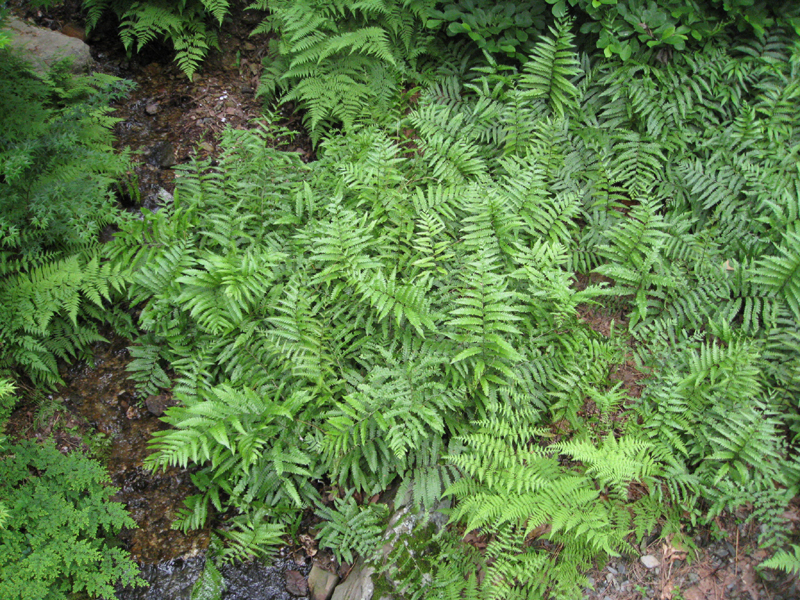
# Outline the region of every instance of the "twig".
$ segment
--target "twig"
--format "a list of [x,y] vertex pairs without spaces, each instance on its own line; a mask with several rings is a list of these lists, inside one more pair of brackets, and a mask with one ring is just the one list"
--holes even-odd
[[739,544],[739,528],[737,524],[736,529],[735,549],[734,572],[734,577],[738,577],[738,566]]

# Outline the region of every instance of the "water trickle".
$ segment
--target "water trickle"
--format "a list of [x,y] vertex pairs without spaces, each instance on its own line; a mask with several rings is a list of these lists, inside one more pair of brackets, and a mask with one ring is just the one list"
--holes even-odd
[[[286,572],[294,570],[306,577],[310,570],[310,565],[301,565],[288,558],[279,556],[269,564],[256,561],[250,561],[220,568],[227,588],[222,595],[222,600],[292,600],[296,599],[286,589]],[[189,600],[192,587],[204,568],[205,558],[200,556],[187,559],[176,559],[143,566],[141,576],[151,584],[146,588],[129,588],[119,589],[116,594],[117,600]]]

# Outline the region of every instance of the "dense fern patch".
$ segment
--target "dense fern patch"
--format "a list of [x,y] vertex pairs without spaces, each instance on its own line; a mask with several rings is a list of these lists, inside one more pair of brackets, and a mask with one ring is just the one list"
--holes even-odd
[[104,226],[118,223],[122,216],[114,206],[112,183],[127,169],[127,153],[116,154],[112,147],[110,129],[114,122],[108,104],[125,93],[128,83],[102,74],[73,78],[61,67],[42,79],[26,69],[24,62],[3,48],[0,63],[0,269],[0,374],[9,375],[12,370],[22,371],[38,385],[52,386],[59,381],[56,359],[72,360],[83,353],[92,342],[102,339],[91,322],[115,321],[123,327],[127,317],[120,311],[108,310],[105,305],[115,284],[122,285],[110,265],[99,262],[98,237]]
[[[453,498],[452,527],[481,530],[491,541],[486,559],[439,538],[442,555],[425,578],[408,571],[408,597],[567,598],[580,594],[580,569],[592,560],[630,551],[630,544],[660,525],[663,535],[674,535],[747,502],[763,525],[763,543],[783,544],[782,508],[797,491],[799,471],[795,456],[800,298],[797,130],[798,49],[780,28],[748,43],[712,45],[664,65],[634,60],[614,62],[576,54],[569,21],[559,21],[519,70],[494,63],[444,65],[453,74],[425,88],[411,112],[387,129],[361,124],[321,141],[319,161],[309,165],[274,149],[275,128],[226,132],[219,165],[199,162],[183,168],[173,206],[126,225],[108,252],[128,282],[129,297],[142,308],[132,373],[146,392],[168,385],[167,366],[175,372],[174,392],[182,402],[165,417],[175,428],[156,435],[149,467],[200,465],[194,479],[202,493],[192,498],[178,525],[196,528],[212,509],[239,511],[230,531],[232,556],[272,543],[297,512],[313,506],[327,519],[321,542],[335,547],[342,539],[367,556],[376,545],[373,508],[355,504],[351,495],[332,507],[321,506],[320,482],[371,496],[399,479],[420,508]],[[579,319],[578,305],[603,302],[610,295],[628,304],[626,331],[601,336]],[[643,394],[630,394],[611,374],[631,357],[648,376]],[[606,282],[578,290],[574,273],[593,274]]]

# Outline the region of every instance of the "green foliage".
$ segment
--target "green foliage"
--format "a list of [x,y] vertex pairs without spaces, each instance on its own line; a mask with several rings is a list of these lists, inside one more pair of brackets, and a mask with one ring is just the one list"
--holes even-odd
[[0,8],[0,50],[1,50],[10,43],[11,39],[10,35],[6,32],[2,30],[2,28],[5,22],[8,12],[7,8],[3,7],[4,8]]
[[226,586],[224,579],[216,563],[221,549],[218,538],[212,537],[211,543],[206,554],[206,558],[203,570],[199,577],[193,586],[191,592],[190,600],[220,600]]
[[56,359],[70,360],[81,355],[92,342],[102,339],[91,322],[110,320],[124,326],[126,318],[119,310],[103,314],[112,289],[122,283],[112,267],[99,261],[97,238],[103,227],[121,222],[120,214],[114,206],[110,190],[113,180],[124,172],[127,164],[127,153],[115,154],[111,145],[110,128],[116,121],[108,115],[110,101],[121,96],[129,86],[115,78],[101,74],[72,78],[60,67],[41,79],[29,72],[23,62],[5,50],[0,66],[1,129],[0,138],[0,337],[0,372],[21,369],[38,384],[51,386],[59,381]]
[[354,563],[357,555],[369,558],[378,550],[383,532],[385,519],[388,510],[385,505],[371,504],[361,508],[353,498],[352,490],[343,498],[334,500],[335,507],[321,507],[315,514],[324,520],[318,535],[320,546],[330,548],[340,562]]
[[[431,508],[447,494],[453,501],[451,529],[486,538],[485,552],[471,551],[447,535],[429,537],[420,555],[398,550],[397,588],[404,597],[575,598],[581,593],[581,571],[594,561],[625,552],[659,525],[664,536],[742,505],[752,505],[766,544],[784,543],[782,510],[800,483],[785,432],[797,433],[798,319],[796,250],[800,213],[797,161],[798,113],[789,109],[797,94],[799,46],[779,27],[756,39],[710,44],[695,54],[675,55],[668,65],[577,55],[570,21],[558,20],[519,69],[499,64],[490,57],[479,69],[467,70],[457,49],[439,72],[449,74],[421,90],[414,108],[386,126],[353,126],[320,142],[317,161],[308,165],[273,148],[283,130],[227,131],[218,165],[202,161],[183,168],[173,206],[125,225],[108,252],[141,312],[135,375],[143,389],[167,385],[164,368],[170,365],[181,406],[170,410],[147,465],[194,466],[201,494],[190,500],[179,526],[201,526],[213,507],[247,521],[249,545],[295,520],[301,509],[320,506],[319,489],[328,484],[352,493],[335,507],[322,508],[325,544],[370,553],[378,528],[373,509],[354,503],[355,493],[369,498],[398,480],[419,508]],[[610,295],[626,317],[606,335],[594,331],[579,317]],[[641,392],[617,373],[635,364],[647,378]]]
[[[795,2],[786,1],[773,3],[755,2],[751,0],[694,0],[690,1],[672,0],[656,2],[652,0],[547,0],[556,16],[564,16],[568,6],[578,8],[591,19],[581,27],[581,33],[593,33],[598,35],[597,48],[603,50],[605,57],[618,55],[627,60],[641,49],[654,49],[683,52],[689,42],[718,38],[723,32],[734,28],[739,32],[753,32],[759,36],[778,24],[790,25],[800,32],[800,14]],[[666,61],[670,55],[661,53],[660,58]]]
[[0,431],[1,433],[8,418],[15,407],[16,401],[13,392],[15,391],[15,387],[12,381],[4,378],[0,378]]
[[618,439],[612,434],[603,440],[579,439],[553,444],[548,442],[549,430],[536,426],[543,421],[538,412],[527,410],[502,410],[497,414],[475,423],[474,431],[461,438],[465,449],[449,458],[465,475],[447,491],[459,501],[450,520],[463,521],[467,531],[491,532],[492,540],[486,550],[486,556],[492,558],[481,587],[483,598],[543,597],[546,591],[558,598],[579,598],[585,582],[577,576],[582,565],[590,564],[596,558],[632,551],[626,540],[636,519],[656,524],[663,507],[645,497],[637,501],[630,501],[629,488],[635,483],[647,489],[658,489],[657,477],[665,475],[663,460],[653,444],[631,436]]
[[437,532],[432,523],[412,522],[409,532],[402,526],[393,538],[390,553],[380,562],[374,563],[378,569],[375,586],[375,595],[379,595],[385,590],[395,595],[402,589],[402,597],[409,600],[457,598],[471,600],[482,598],[482,590],[477,577],[478,570],[486,567],[481,554],[470,546],[463,544],[456,534],[444,528]]
[[[94,29],[105,12],[112,11],[119,21],[120,37],[127,51],[139,51],[149,42],[162,37],[171,42],[176,52],[175,61],[190,80],[211,48],[219,48],[217,33],[214,27],[222,24],[230,9],[230,0],[83,0],[83,7],[87,14],[87,30]],[[38,5],[51,5],[59,0],[35,0]]]
[[455,3],[448,3],[429,11],[426,26],[433,29],[439,27],[441,23],[448,23],[446,31],[451,36],[466,34],[480,49],[492,54],[503,54],[523,61],[530,52],[536,39],[545,28],[545,14],[546,4],[542,2],[518,2],[514,1],[494,2],[483,0],[461,0]]
[[253,33],[275,32],[279,35],[270,45],[270,54],[265,60],[259,95],[270,101],[280,90],[282,102],[293,102],[308,110],[304,120],[317,142],[322,132],[334,124],[342,123],[345,129],[351,129],[357,120],[385,122],[396,113],[397,102],[407,83],[422,79],[418,63],[432,42],[432,37],[423,26],[426,14],[436,3],[432,0],[370,0],[356,3],[339,0],[259,0],[250,7],[270,11],[269,16]]
[[0,532],[0,595],[11,600],[67,599],[76,593],[84,593],[93,597],[114,598],[114,585],[145,585],[138,577],[136,567],[124,551],[110,544],[107,538],[123,528],[136,526],[121,504],[109,501],[115,490],[107,486],[108,477],[102,465],[77,453],[63,455],[51,444],[40,445],[26,442],[18,445],[3,447],[0,459],[0,499],[7,508],[7,516]]
[[769,568],[781,570],[791,575],[800,575],[800,546],[792,545],[791,550],[781,551],[777,552],[774,556],[760,564],[758,569]]

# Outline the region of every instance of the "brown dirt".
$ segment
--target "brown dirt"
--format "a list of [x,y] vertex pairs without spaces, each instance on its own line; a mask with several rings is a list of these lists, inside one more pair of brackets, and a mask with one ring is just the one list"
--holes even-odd
[[149,453],[147,444],[153,433],[168,427],[146,407],[146,399],[138,395],[124,368],[131,360],[126,348],[127,340],[111,335],[109,343],[98,343],[93,346],[94,359],[91,364],[81,362],[61,369],[61,375],[66,384],[50,395],[33,395],[12,414],[6,429],[11,437],[43,440],[51,437],[62,453],[78,450],[95,453],[106,464],[113,486],[119,490],[112,499],[124,504],[140,528],[121,532],[120,537],[137,562],[152,563],[177,557],[191,557],[204,550],[209,544],[209,530],[192,531],[188,536],[171,528],[185,497],[197,492],[191,482],[189,473],[176,467],[154,473],[143,469],[143,461]]
[[[264,17],[264,12],[244,10],[249,2],[233,2],[230,14],[219,33],[219,50],[213,48],[190,82],[173,61],[174,53],[168,45],[154,41],[129,58],[119,39],[112,19],[101,22],[96,29],[86,34],[83,25],[85,18],[77,1],[72,0],[46,10],[30,8],[25,0],[12,0],[9,5],[18,16],[74,37],[84,36],[97,63],[97,70],[135,82],[136,87],[125,99],[115,104],[114,116],[122,120],[115,126],[116,147],[120,149],[127,147],[134,151],[130,181],[135,192],[132,196],[122,189],[122,200],[128,209],[157,209],[159,188],[173,193],[175,172],[171,167],[198,159],[215,159],[219,153],[219,134],[227,127],[245,129],[253,127],[255,120],[263,117],[263,101],[255,96],[269,39],[264,35],[250,37],[250,32]],[[313,160],[315,155],[310,139],[302,128],[302,117],[291,104],[277,108],[278,125],[288,127],[296,134],[281,140],[281,147],[296,152],[306,161]]]

